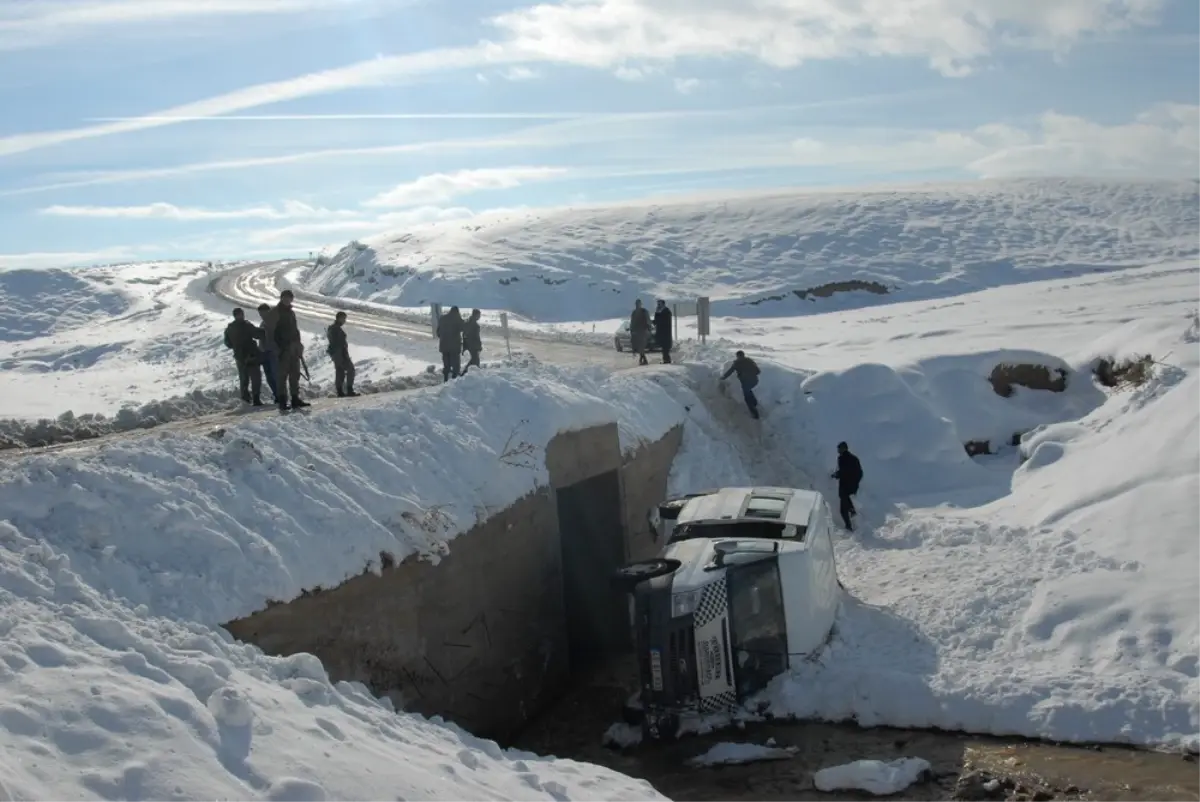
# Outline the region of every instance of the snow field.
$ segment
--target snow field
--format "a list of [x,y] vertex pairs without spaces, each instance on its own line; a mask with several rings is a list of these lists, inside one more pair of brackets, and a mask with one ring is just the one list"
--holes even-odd
[[[351,244],[305,278],[308,289],[329,295],[420,308],[432,302],[501,311],[546,324],[627,318],[635,298],[691,299],[704,294],[713,299],[713,315],[748,318],[802,315],[963,294],[985,288],[1196,257],[1200,199],[1195,182],[1024,179],[849,191],[778,191],[603,206],[505,213],[420,226]],[[819,297],[799,293],[843,282],[861,282],[886,295],[863,289]]]

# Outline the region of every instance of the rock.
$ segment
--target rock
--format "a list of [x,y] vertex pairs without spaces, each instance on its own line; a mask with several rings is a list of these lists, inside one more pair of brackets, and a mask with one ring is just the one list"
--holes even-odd
[[1007,793],[1014,785],[1011,780],[1000,779],[981,771],[971,771],[960,776],[954,788],[953,799],[958,800],[1001,800],[1007,798]]
[[1056,797],[1053,793],[1045,789],[1036,789],[1032,795],[1032,800],[1035,802],[1045,802],[1048,800],[1052,800]]

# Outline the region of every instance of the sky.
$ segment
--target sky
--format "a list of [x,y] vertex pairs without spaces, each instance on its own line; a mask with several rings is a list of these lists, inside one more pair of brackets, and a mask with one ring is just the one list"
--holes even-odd
[[34,267],[164,258],[228,259],[301,255],[429,221],[470,217],[490,210],[607,202],[726,189],[847,186],[1050,175],[1194,179],[1200,175],[1200,13],[1196,0],[436,0],[0,0],[0,267]]

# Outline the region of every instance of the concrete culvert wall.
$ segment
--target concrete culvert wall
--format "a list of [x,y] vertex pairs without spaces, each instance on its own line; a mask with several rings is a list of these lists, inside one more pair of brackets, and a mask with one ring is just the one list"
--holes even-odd
[[1065,392],[1067,385],[1067,372],[1061,368],[1051,369],[1043,365],[1024,363],[1019,364],[999,364],[991,372],[988,379],[997,395],[1007,398],[1012,395],[1014,386],[1021,386],[1035,390],[1047,390],[1053,392]]
[[557,435],[547,447],[545,459],[551,481],[450,542],[450,553],[436,565],[413,556],[397,564],[269,608],[225,625],[234,636],[280,656],[304,651],[319,656],[333,680],[359,681],[405,710],[449,719],[478,735],[505,741],[564,692],[572,672],[628,647],[629,632],[623,601],[608,582],[613,570],[627,560],[649,554],[656,548],[647,518],[648,510],[665,497],[668,473],[683,436],[680,428],[623,456],[615,423]]

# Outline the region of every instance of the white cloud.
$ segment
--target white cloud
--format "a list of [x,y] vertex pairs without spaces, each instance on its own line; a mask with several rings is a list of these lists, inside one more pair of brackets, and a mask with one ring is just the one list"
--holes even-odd
[[285,201],[278,207],[266,206],[221,210],[177,206],[169,203],[159,202],[137,206],[75,206],[55,205],[41,209],[40,213],[53,216],[107,219],[161,219],[177,221],[258,220],[275,220],[341,217],[352,216],[356,212],[322,209],[297,201]]
[[567,171],[563,168],[543,167],[509,167],[462,170],[450,173],[439,173],[422,176],[412,181],[401,184],[386,192],[364,202],[365,207],[405,207],[440,203],[459,196],[485,190],[514,188],[526,183],[560,177]]
[[384,85],[392,81],[448,70],[505,60],[505,56],[493,48],[447,49],[380,58],[285,80],[251,86],[226,94],[178,106],[146,116],[73,129],[20,134],[0,138],[0,156],[12,155],[64,143],[161,127],[197,118],[233,113],[270,104],[359,87]]
[[1144,112],[1129,123],[1107,126],[1077,117],[1047,111],[1032,128],[1022,128],[1009,124],[990,124],[963,131],[879,131],[871,135],[850,135],[819,139],[808,137],[792,142],[792,153],[798,166],[861,166],[891,171],[898,166],[909,171],[958,167],[983,178],[1043,175],[1068,175],[1179,178],[1194,178],[1200,171],[1200,107],[1165,103]]
[[924,58],[940,73],[962,75],[1000,46],[1026,47],[1061,52],[1085,36],[1117,31],[1154,22],[1164,0],[575,0],[560,3],[542,3],[497,15],[492,21],[505,36],[501,43],[534,59],[612,69],[643,61],[667,62],[686,57],[745,56],[783,69],[805,61],[856,56],[895,56]]
[[0,50],[27,49],[93,33],[136,25],[160,23],[178,23],[189,18],[287,14],[324,10],[340,10],[350,6],[374,3],[379,0],[37,0],[5,0],[0,5]]
[[[1153,23],[1166,0],[574,0],[556,4],[543,3],[500,14],[491,20],[502,36],[495,42],[382,57],[280,81],[260,84],[135,118],[72,129],[21,134],[0,138],[0,157],[64,143],[160,127],[195,118],[234,113],[274,103],[415,78],[450,70],[552,63],[607,69],[626,79],[680,58],[743,56],[777,68],[793,67],[806,60],[867,56],[921,57],[945,75],[963,75],[1001,46],[1063,51],[1084,37]],[[207,5],[189,0],[127,0],[176,10]],[[221,0],[231,7],[247,7],[250,1]],[[41,8],[43,1],[21,3],[21,8]]]
[[538,72],[528,67],[520,65],[516,65],[504,71],[503,76],[506,80],[517,82],[531,80],[535,79],[540,76]]
[[300,223],[283,227],[253,231],[245,236],[245,241],[253,245],[300,248],[324,245],[338,236],[363,237],[400,227],[447,220],[469,218],[475,213],[465,207],[450,207],[424,206],[417,208],[371,216],[353,220]]
[[699,89],[702,83],[699,79],[693,78],[675,78],[673,84],[675,89],[678,93],[686,95],[690,94]]

